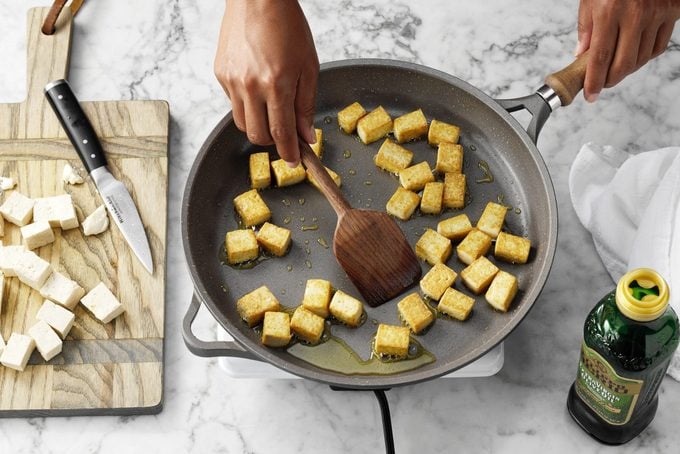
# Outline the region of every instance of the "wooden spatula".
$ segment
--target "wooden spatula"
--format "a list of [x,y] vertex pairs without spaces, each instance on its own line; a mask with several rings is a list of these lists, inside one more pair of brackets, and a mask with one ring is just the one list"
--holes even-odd
[[369,305],[376,307],[398,295],[418,281],[421,275],[421,266],[415,254],[398,225],[387,213],[352,208],[315,154],[305,142],[300,140],[300,151],[302,161],[318,184],[320,189],[335,211],[338,217],[333,243],[333,251],[339,263]]

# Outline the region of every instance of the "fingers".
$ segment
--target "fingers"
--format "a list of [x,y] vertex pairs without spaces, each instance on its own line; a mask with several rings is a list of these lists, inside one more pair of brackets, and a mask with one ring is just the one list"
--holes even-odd
[[318,74],[318,62],[311,68],[302,74],[298,82],[295,100],[295,114],[297,131],[307,142],[311,144],[316,142],[316,136],[314,128],[314,118],[316,98]]
[[671,38],[673,31],[675,23],[673,21],[669,21],[662,24],[657,33],[655,42],[652,53],[652,58],[656,57],[663,53],[666,49]]
[[592,18],[592,11],[591,0],[581,0],[578,13],[578,40],[576,48],[574,52],[575,57],[577,57],[587,50],[590,46],[593,23]]
[[267,114],[266,103],[257,96],[251,94],[246,97],[244,101],[246,133],[249,141],[256,145],[269,145],[273,143],[269,128]]
[[607,78],[605,84],[606,89],[612,87],[620,82],[627,76],[637,69],[638,52],[640,45],[641,38],[638,25],[632,27],[621,27],[616,47],[616,50],[607,74]]
[[276,145],[277,151],[280,156],[290,167],[294,167],[298,165],[300,161],[295,115],[295,103],[292,95],[284,95],[270,100],[267,104],[267,112],[269,120],[269,129],[270,135]]
[[584,88],[584,96],[588,102],[595,102],[606,83],[611,63],[613,58],[617,43],[619,30],[617,21],[607,14],[600,13],[593,17],[593,27],[590,48],[590,53],[586,73]]
[[235,93],[230,96],[232,103],[232,114],[235,124],[240,131],[246,132],[247,128],[247,125],[245,117],[245,113],[244,104],[241,98]]
[[657,29],[647,28],[643,33],[641,37],[638,51],[638,55],[636,65],[638,69],[647,63],[652,57],[658,31]]

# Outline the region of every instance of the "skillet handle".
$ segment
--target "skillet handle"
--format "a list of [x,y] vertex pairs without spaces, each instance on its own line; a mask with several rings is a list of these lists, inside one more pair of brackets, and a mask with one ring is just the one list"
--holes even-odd
[[197,338],[192,330],[192,325],[200,308],[201,304],[194,293],[188,309],[183,319],[182,330],[183,337],[186,347],[195,355],[201,357],[215,357],[222,356],[243,358],[254,360],[258,360],[253,354],[243,348],[234,341],[203,341]]
[[589,51],[586,51],[577,58],[570,64],[561,70],[549,75],[545,79],[545,84],[554,90],[560,100],[562,106],[566,106],[572,103],[577,94],[583,89],[587,67]]

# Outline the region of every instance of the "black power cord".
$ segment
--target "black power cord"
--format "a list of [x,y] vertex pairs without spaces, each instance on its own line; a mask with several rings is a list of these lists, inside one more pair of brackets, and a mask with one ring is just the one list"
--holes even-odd
[[[375,389],[373,391],[378,401],[381,413],[382,423],[385,445],[385,450],[386,454],[395,454],[394,442],[389,405],[385,392],[391,388],[385,388],[383,389]],[[334,391],[359,391],[359,390],[344,388],[330,385],[330,388]]]

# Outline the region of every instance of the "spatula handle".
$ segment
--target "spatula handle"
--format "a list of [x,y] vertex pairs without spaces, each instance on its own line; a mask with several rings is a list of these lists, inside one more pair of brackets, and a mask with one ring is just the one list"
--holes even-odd
[[299,148],[302,161],[317,183],[321,191],[335,211],[339,218],[345,214],[351,207],[336,184],[328,173],[319,159],[307,143],[303,140],[299,138]]
[[554,90],[560,99],[562,107],[570,104],[580,91],[583,90],[587,66],[589,51],[586,51],[577,58],[570,64],[561,70],[547,76],[544,82]]

